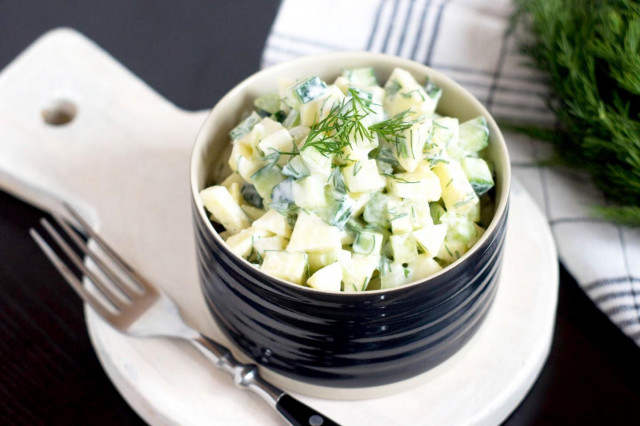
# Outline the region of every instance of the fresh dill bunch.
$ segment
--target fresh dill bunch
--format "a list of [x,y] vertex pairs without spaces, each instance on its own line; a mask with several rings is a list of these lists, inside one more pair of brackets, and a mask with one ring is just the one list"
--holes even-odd
[[595,209],[597,214],[607,219],[633,226],[640,226],[640,0],[516,0],[515,23],[524,25],[530,34],[521,40],[522,49],[532,60],[533,65],[545,72],[549,79],[553,94],[549,104],[559,120],[560,126],[552,137],[558,156],[565,164],[577,167],[590,173],[594,182],[616,206]]

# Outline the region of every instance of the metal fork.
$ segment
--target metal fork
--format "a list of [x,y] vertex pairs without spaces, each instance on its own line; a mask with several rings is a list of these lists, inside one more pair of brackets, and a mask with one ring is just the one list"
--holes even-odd
[[64,202],[65,208],[80,226],[80,231],[87,235],[101,249],[101,253],[84,242],[68,224],[56,214],[52,214],[53,219],[84,255],[92,260],[95,268],[89,268],[50,222],[43,218],[39,221],[55,243],[69,259],[95,286],[96,294],[86,288],[81,281],[38,232],[32,228],[30,234],[44,253],[64,278],[85,302],[89,304],[103,319],[120,332],[137,337],[158,337],[181,338],[189,341],[219,368],[230,374],[237,386],[255,392],[274,408],[292,425],[326,426],[337,425],[334,421],[304,404],[262,378],[256,365],[240,363],[226,347],[204,336],[184,322],[175,303],[161,290],[152,285],[130,266],[96,234],[76,210]]

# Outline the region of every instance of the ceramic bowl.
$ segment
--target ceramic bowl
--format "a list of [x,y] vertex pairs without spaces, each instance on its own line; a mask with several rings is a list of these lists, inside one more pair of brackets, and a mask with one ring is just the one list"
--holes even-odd
[[[444,75],[418,63],[383,54],[343,52],[302,58],[263,70],[242,81],[217,103],[208,116],[195,142],[191,160],[191,182],[193,219],[195,227],[200,281],[210,312],[225,335],[253,361],[282,376],[309,384],[337,388],[362,388],[385,385],[411,378],[437,365],[463,347],[479,328],[491,305],[498,284],[508,212],[510,169],[505,142],[495,122],[485,108],[467,91]],[[230,252],[210,221],[198,195],[201,190],[222,180],[230,171],[226,165],[230,149],[228,133],[252,107],[253,100],[261,94],[277,91],[277,78],[301,78],[316,74],[330,83],[345,68],[374,66],[379,81],[384,82],[396,66],[411,72],[419,82],[428,76],[444,90],[437,112],[464,120],[483,115],[491,128],[488,156],[495,166],[496,178],[494,215],[487,231],[469,252],[434,276],[394,289],[355,293],[329,293],[293,284],[267,275]]]

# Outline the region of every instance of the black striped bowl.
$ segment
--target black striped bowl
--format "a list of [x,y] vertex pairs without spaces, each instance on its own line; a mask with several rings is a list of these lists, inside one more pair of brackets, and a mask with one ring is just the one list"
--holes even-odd
[[[496,124],[484,107],[468,92],[445,76],[420,64],[386,55],[356,52],[342,52],[303,58],[263,70],[243,81],[218,102],[206,120],[194,145],[191,162],[192,204],[197,246],[199,275],[206,302],[215,320],[227,337],[251,359],[274,372],[309,384],[343,388],[357,388],[385,385],[413,377],[437,365],[457,351],[473,336],[489,310],[497,287],[507,223],[510,170],[506,145]],[[253,100],[260,94],[277,91],[277,77],[296,78],[317,75],[331,82],[342,68],[374,66],[380,81],[385,81],[395,66],[405,68],[419,80],[428,76],[444,90],[438,113],[457,117],[462,121],[482,114],[490,125],[491,136],[488,154],[496,168],[495,212],[487,231],[471,250],[454,263],[430,278],[394,289],[347,294],[325,292],[289,283],[267,275],[231,253],[209,220],[198,195],[200,190],[221,180],[229,171],[226,165],[230,148],[228,132],[251,107]]]

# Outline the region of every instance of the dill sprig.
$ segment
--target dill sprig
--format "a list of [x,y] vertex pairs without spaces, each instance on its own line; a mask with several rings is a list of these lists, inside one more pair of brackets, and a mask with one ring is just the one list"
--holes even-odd
[[414,120],[407,120],[407,116],[411,113],[411,110],[405,110],[396,116],[369,126],[369,130],[377,133],[390,142],[396,141],[401,137],[401,133],[412,127],[416,121]]
[[393,117],[370,126],[369,125],[369,130],[376,133],[389,142],[395,145],[398,156],[408,157],[407,146],[403,143],[405,139],[404,135],[402,133],[413,126],[417,122],[414,120],[407,120],[407,116],[411,113],[411,109],[404,111]]
[[363,123],[363,119],[369,114],[374,112],[370,107],[371,102],[361,97],[357,90],[349,89],[350,96],[343,99],[333,105],[326,117],[315,123],[311,126],[309,134],[301,150],[313,147],[325,156],[340,155],[345,147],[351,146],[352,138],[357,137],[364,139],[372,139],[371,133]]
[[551,137],[560,160],[590,173],[595,184],[618,206],[598,208],[597,215],[628,225],[640,226],[640,0],[604,0],[595,2],[590,0],[517,0],[517,9],[514,22],[523,24],[534,37],[521,40],[523,51],[529,55],[534,65],[547,74],[553,94],[549,104],[559,120],[560,126]]

